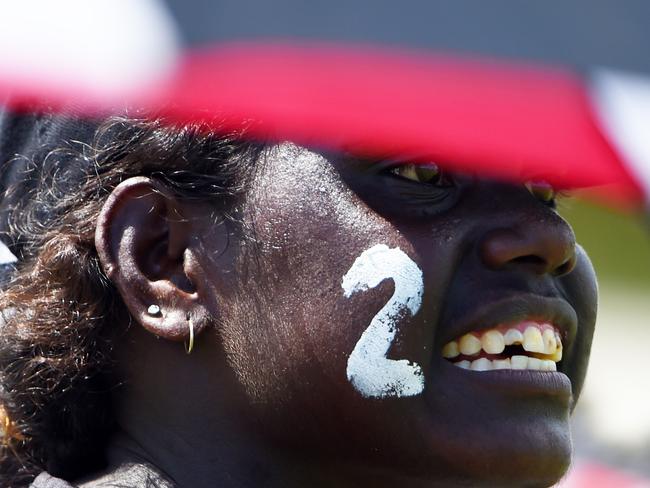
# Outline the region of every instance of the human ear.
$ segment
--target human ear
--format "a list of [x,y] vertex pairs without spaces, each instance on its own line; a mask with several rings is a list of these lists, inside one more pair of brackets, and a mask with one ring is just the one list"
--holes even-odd
[[201,302],[200,295],[192,278],[193,258],[191,249],[193,232],[191,219],[185,218],[183,207],[165,185],[145,177],[135,177],[124,181],[114,189],[102,208],[98,218],[95,236],[95,244],[104,271],[117,288],[130,313],[145,329],[158,336],[175,341],[192,341],[194,334],[198,334],[208,323],[206,310]]

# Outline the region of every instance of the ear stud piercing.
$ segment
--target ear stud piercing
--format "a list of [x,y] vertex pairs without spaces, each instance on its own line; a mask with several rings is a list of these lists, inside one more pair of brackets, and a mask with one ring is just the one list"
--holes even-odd
[[153,317],[157,317],[161,315],[161,310],[159,306],[154,304],[153,304],[149,306],[147,310],[147,314]]

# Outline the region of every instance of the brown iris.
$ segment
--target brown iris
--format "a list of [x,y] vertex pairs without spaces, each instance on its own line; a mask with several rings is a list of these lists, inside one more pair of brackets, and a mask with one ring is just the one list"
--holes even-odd
[[423,163],[419,164],[413,163],[407,163],[391,168],[391,172],[397,176],[419,183],[436,183],[440,177],[441,173],[439,167],[433,163]]

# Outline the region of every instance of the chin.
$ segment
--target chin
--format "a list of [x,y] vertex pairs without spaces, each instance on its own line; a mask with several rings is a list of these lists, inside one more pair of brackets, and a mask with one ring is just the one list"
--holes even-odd
[[467,422],[465,429],[456,429],[455,436],[448,427],[442,439],[439,426],[432,427],[437,432],[435,445],[431,442],[431,458],[421,466],[434,487],[441,478],[449,480],[446,486],[548,487],[554,485],[566,474],[571,462],[572,448],[568,408],[557,404],[550,406],[545,401],[517,412],[510,412],[508,417],[503,417],[483,415]]
[[514,441],[505,439],[503,444],[499,443],[482,450],[477,450],[476,457],[482,458],[479,464],[469,458],[464,466],[458,468],[468,470],[464,476],[470,486],[531,487],[549,487],[558,482],[566,473],[570,465],[572,448],[570,435],[566,429],[558,432],[548,433],[542,438],[535,436]]

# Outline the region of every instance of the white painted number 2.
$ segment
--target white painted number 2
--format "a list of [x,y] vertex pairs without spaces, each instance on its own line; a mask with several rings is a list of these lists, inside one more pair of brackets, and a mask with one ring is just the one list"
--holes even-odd
[[343,278],[342,285],[345,296],[349,297],[356,292],[368,290],[377,286],[386,279],[392,279],[394,283],[394,293],[381,310],[375,315],[355,346],[348,360],[347,367],[347,377],[356,390],[366,397],[376,398],[412,396],[420,394],[424,388],[424,377],[421,367],[417,364],[404,359],[398,360],[388,359],[387,355],[398,330],[398,322],[406,315],[415,315],[421,307],[423,291],[423,277],[421,269],[401,249],[379,244],[363,252],[355,261]]

